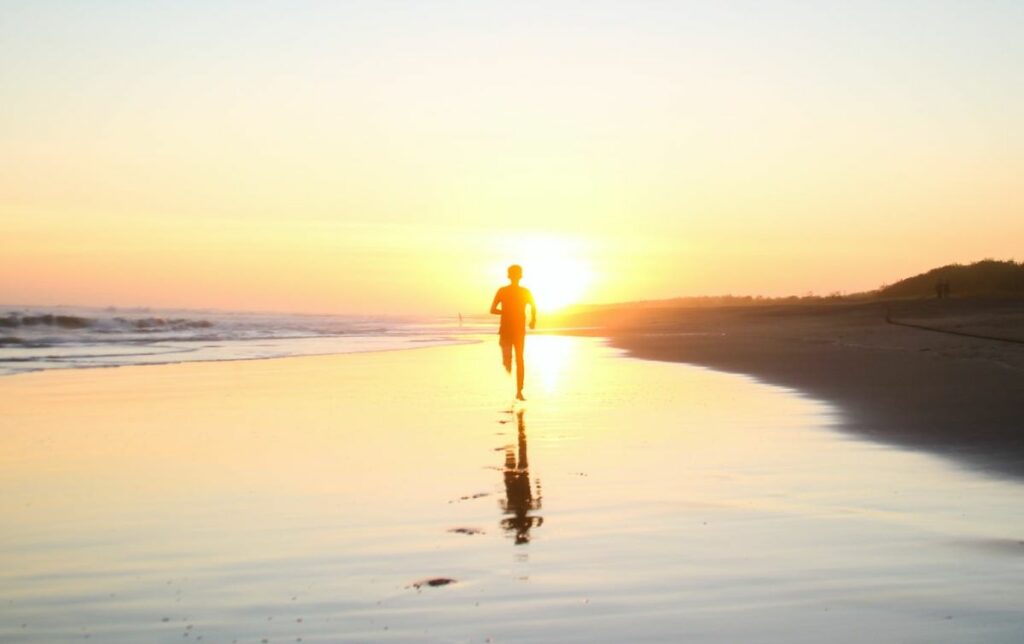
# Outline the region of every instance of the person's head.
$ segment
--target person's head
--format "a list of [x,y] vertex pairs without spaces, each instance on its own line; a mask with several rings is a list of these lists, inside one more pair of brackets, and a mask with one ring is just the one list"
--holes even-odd
[[507,276],[514,284],[520,281],[522,277],[523,271],[521,266],[517,264],[513,264],[507,268]]

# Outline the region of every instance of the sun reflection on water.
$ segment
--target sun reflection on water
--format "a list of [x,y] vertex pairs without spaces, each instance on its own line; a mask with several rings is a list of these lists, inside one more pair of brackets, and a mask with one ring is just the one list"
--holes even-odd
[[536,335],[529,337],[527,342],[526,357],[528,385],[539,386],[545,393],[550,394],[557,392],[561,381],[578,348],[578,343],[574,343],[571,337],[545,335]]
[[[714,641],[749,641],[752,630],[811,620],[816,632],[829,633],[840,610],[845,624],[875,623],[942,636],[953,620],[920,621],[938,603],[957,615],[958,641],[991,641],[1019,626],[1020,577],[1005,572],[1024,525],[1020,484],[983,479],[925,456],[863,443],[828,430],[834,416],[826,404],[748,379],[683,365],[623,359],[600,339],[534,335],[527,339],[526,403],[511,401],[495,341],[417,351],[31,374],[0,380],[5,425],[0,437],[0,641],[66,642],[68,633],[110,643],[179,639],[214,641],[377,641],[385,624],[391,640],[420,640],[425,627],[438,639],[469,640],[494,629],[507,639],[572,639],[593,623],[593,614],[577,611],[519,632],[517,618],[543,602],[589,611],[582,597],[630,609],[606,614],[596,641],[667,640],[681,628],[679,601],[703,608],[687,617]],[[643,613],[648,630],[636,638],[636,614]],[[741,610],[747,623],[720,621]],[[879,590],[865,602],[865,583]]]

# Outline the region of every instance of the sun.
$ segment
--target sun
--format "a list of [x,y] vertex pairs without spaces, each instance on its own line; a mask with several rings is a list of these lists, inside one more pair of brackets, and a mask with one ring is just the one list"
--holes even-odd
[[582,262],[569,258],[557,257],[523,262],[525,271],[528,267],[530,279],[524,279],[523,283],[528,286],[533,294],[539,309],[543,311],[554,311],[579,302],[585,294],[590,281],[589,273]]
[[522,265],[524,270],[523,285],[530,289],[541,312],[552,312],[570,305],[580,303],[587,294],[593,279],[592,271],[577,241],[552,237],[530,237],[517,244],[519,252],[514,262]]

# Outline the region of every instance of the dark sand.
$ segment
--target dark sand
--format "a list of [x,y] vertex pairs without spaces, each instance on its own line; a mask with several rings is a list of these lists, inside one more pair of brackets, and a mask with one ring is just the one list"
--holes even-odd
[[[750,375],[768,383],[791,387],[836,404],[844,413],[843,429],[884,442],[922,448],[956,458],[962,463],[1004,475],[1024,476],[1024,301],[944,300],[817,304],[633,311],[627,319],[608,312],[596,320],[616,345],[643,359],[686,362]],[[999,337],[1006,341],[957,334]],[[952,332],[928,331],[921,326]]]

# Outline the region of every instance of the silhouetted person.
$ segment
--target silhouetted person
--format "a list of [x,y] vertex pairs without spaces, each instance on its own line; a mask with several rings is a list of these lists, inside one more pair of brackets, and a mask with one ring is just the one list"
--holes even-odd
[[504,529],[513,533],[516,546],[530,542],[529,529],[543,525],[543,517],[531,516],[530,512],[541,508],[540,486],[538,481],[536,500],[530,485],[524,410],[517,412],[518,432],[518,457],[512,445],[506,446],[504,476],[506,499],[503,503],[503,511],[511,516],[502,520],[501,524]]
[[499,343],[502,350],[503,364],[507,372],[511,372],[512,354],[515,350],[517,388],[516,399],[525,400],[522,393],[525,373],[525,364],[523,355],[526,331],[526,305],[530,306],[531,312],[529,325],[530,329],[535,328],[537,308],[533,296],[529,290],[519,285],[522,275],[522,266],[513,265],[508,268],[507,274],[511,283],[498,289],[493,299],[490,311],[493,314],[500,314]]

